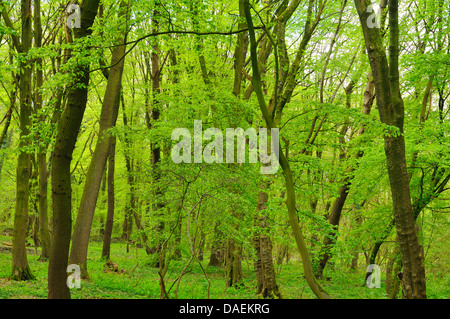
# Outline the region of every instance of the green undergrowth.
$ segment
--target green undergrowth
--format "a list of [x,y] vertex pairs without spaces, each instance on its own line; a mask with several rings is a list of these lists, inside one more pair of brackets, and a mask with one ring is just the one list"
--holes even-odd
[[[71,289],[72,299],[158,299],[160,295],[158,269],[150,266],[152,262],[143,249],[134,247],[126,253],[126,244],[118,242],[111,244],[111,260],[119,266],[119,272],[105,272],[104,267],[105,261],[101,257],[101,242],[91,242],[88,259],[88,268],[90,279],[81,281],[81,289]],[[207,267],[208,257],[202,263],[207,276],[196,262],[192,262],[187,269],[178,286],[174,282],[188,262],[186,258],[179,260],[171,260],[165,278],[165,284],[169,292],[169,298],[175,298],[175,291],[178,299],[208,299],[208,286],[210,299],[255,299],[259,297],[255,294],[256,281],[251,260],[245,260],[242,265],[244,279],[239,287],[225,287],[225,271],[220,267]],[[31,281],[23,282],[12,281],[8,279],[11,271],[11,250],[4,250],[0,251],[0,298],[28,299],[33,298],[39,299],[47,297],[47,272],[48,262],[38,261],[39,254],[35,253],[34,249],[29,247],[28,254],[28,261],[33,274],[37,278]],[[340,299],[381,299],[386,298],[385,287],[385,279],[382,274],[380,289],[370,289],[363,285],[364,271],[338,271],[334,268],[326,274],[327,279],[321,281],[322,285],[333,298]],[[315,298],[308,286],[302,272],[301,263],[294,259],[287,264],[275,265],[276,277],[283,299],[308,299]],[[442,274],[431,274],[427,276],[428,282],[427,289],[429,298],[449,298],[450,275]],[[0,236],[0,242],[10,242],[10,237]]]

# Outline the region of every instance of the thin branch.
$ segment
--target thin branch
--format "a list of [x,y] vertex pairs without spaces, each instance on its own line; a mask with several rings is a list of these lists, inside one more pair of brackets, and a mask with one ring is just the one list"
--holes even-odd
[[[122,61],[134,48],[140,42],[148,38],[162,35],[173,34],[182,34],[202,36],[211,35],[232,35],[237,34],[248,31],[248,28],[245,29],[237,30],[236,31],[224,32],[215,31],[211,32],[184,31],[180,31],[174,30],[170,31],[154,32],[141,37],[135,40],[123,43],[118,45],[127,45],[132,44],[131,48],[126,51],[124,55],[113,64],[105,67],[106,68],[110,68],[116,65]],[[94,72],[102,69],[102,67],[95,69],[89,72]],[[263,26],[257,26],[259,27],[254,27],[254,29],[263,29]],[[109,47],[114,49],[117,45]]]

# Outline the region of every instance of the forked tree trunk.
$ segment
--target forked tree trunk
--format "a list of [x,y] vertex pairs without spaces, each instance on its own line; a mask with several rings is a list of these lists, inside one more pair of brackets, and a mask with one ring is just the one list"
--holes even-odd
[[332,227],[332,231],[326,235],[324,242],[324,246],[321,252],[319,263],[318,276],[321,277],[323,276],[323,272],[327,263],[332,256],[331,249],[335,244],[337,240],[339,223],[343,207],[347,197],[350,187],[350,182],[348,177],[346,177],[343,182],[344,185],[341,185],[338,192],[338,196],[334,202],[330,215],[328,219],[329,223]]
[[409,299],[426,298],[426,288],[424,258],[415,228],[415,223],[409,186],[409,178],[406,164],[405,143],[403,132],[404,118],[404,106],[400,91],[398,62],[399,54],[398,0],[389,0],[389,29],[390,33],[389,56],[389,64],[381,38],[380,31],[376,28],[370,28],[367,22],[370,15],[366,8],[371,4],[367,1],[355,0],[355,5],[359,15],[364,35],[367,51],[374,78],[377,102],[380,118],[383,123],[397,128],[400,134],[384,134],[386,160],[391,190],[395,223],[397,230],[397,236],[400,248],[404,270],[402,284],[404,296]]

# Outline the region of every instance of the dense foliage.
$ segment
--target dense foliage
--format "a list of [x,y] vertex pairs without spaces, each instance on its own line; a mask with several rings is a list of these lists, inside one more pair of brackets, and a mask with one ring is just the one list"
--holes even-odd
[[[218,128],[225,136],[226,128],[266,128],[255,91],[248,25],[242,10],[243,1],[101,0],[90,34],[81,36],[67,26],[67,0],[31,1],[33,9],[39,1],[42,45],[34,40],[27,53],[19,51],[14,42],[23,40],[20,4],[0,0],[2,16],[0,27],[0,191],[0,298],[47,297],[47,256],[41,255],[41,204],[45,193],[50,237],[54,226],[51,173],[55,160],[54,151],[63,111],[70,108],[72,89],[87,89],[87,102],[70,165],[72,230],[85,192],[95,192],[86,181],[99,144],[107,135],[117,141],[107,155],[111,161],[103,166],[92,224],[86,270],[91,281],[84,283],[89,292],[72,290],[73,298],[111,297],[190,298],[254,297],[315,298],[303,279],[302,260],[293,237],[287,207],[286,184],[282,167],[274,175],[261,175],[261,163],[238,163],[174,163],[170,152],[178,141],[171,138],[174,129],[185,128],[194,134],[194,120],[202,120],[203,130]],[[360,22],[353,1],[273,1],[250,1],[258,49],[262,88],[269,110],[282,103],[291,82],[294,88],[280,113],[274,112],[275,123],[280,130],[281,151],[289,161],[295,191],[296,211],[317,280],[332,298],[401,298],[401,287],[393,288],[401,270],[390,187],[383,137],[404,135],[411,196],[419,242],[423,248],[428,298],[448,298],[450,285],[448,232],[450,153],[448,98],[450,94],[450,2],[441,0],[400,1],[399,15],[399,58],[400,88],[404,104],[404,132],[382,122],[377,111],[373,79]],[[28,217],[26,231],[28,262],[36,280],[22,284],[10,280],[18,177],[16,170],[21,153],[30,155]],[[270,295],[256,289],[254,262],[260,259],[256,246],[264,237],[270,240],[269,252],[279,294]],[[117,121],[102,132],[102,109],[106,109],[113,69],[123,60],[124,64],[120,85]],[[21,136],[20,94],[23,68],[32,68],[29,135]],[[364,286],[367,265],[375,263],[382,267],[382,289],[370,289]],[[100,242],[104,239],[108,209],[114,209],[111,254],[102,260]],[[383,9],[380,30],[385,47],[389,48],[389,14]],[[332,206],[343,194],[340,189],[347,186],[337,224],[331,223]],[[104,273],[104,265],[109,259],[118,265],[123,274]],[[48,169],[48,187],[42,190],[41,163]],[[89,85],[83,88],[78,78],[88,65]],[[122,40],[126,47],[126,55],[115,61],[114,55]],[[260,208],[261,193],[269,196]],[[324,253],[330,257],[321,270]],[[33,20],[33,37],[39,31]],[[213,257],[219,261],[211,266]],[[42,82],[37,81],[41,70]]]

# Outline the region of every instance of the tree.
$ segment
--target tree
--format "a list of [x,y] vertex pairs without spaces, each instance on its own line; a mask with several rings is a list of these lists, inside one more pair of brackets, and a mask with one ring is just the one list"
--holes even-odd
[[102,257],[107,260],[110,260],[110,254],[111,240],[114,220],[115,200],[114,176],[115,172],[116,145],[116,137],[113,137],[110,148],[108,159],[108,174],[107,179],[108,187],[108,201],[107,216],[106,220],[103,240]]
[[[48,215],[48,200],[47,196],[48,188],[47,148],[39,145],[37,157],[39,176],[39,190],[38,194],[39,204],[39,226],[40,240],[42,248],[40,259],[43,260],[47,260],[49,256],[51,243],[49,230]],[[41,90],[43,83],[43,63],[42,58],[38,57],[36,60],[36,72],[35,107],[35,112],[38,113],[42,108],[42,101],[43,99]],[[34,26],[35,28],[34,33],[35,47],[40,48],[42,44],[41,7],[40,0],[34,0]],[[41,122],[45,122],[45,117],[40,114],[39,119]]]
[[425,273],[422,250],[417,237],[409,187],[409,181],[406,163],[404,132],[404,105],[400,90],[398,61],[399,55],[398,0],[389,0],[389,28],[390,32],[389,55],[389,64],[381,38],[379,28],[370,28],[367,22],[370,15],[367,9],[369,1],[362,2],[355,0],[355,4],[361,22],[368,55],[374,78],[377,104],[381,121],[399,130],[396,134],[386,133],[384,137],[387,166],[392,195],[394,215],[404,270],[402,286],[406,298],[426,298],[426,292]]
[[[51,171],[51,177],[53,208],[53,232],[48,272],[48,299],[65,299],[70,298],[70,291],[66,284],[68,259],[72,227],[72,193],[70,164],[86,106],[89,80],[89,64],[75,64],[74,70],[75,78],[67,93],[67,104],[58,123],[58,129],[52,155],[53,161]],[[81,7],[80,27],[73,30],[75,40],[81,39],[91,34],[91,29],[98,11],[99,0],[86,0]]]
[[[300,228],[296,214],[295,195],[292,178],[292,174],[289,163],[282,151],[279,151],[279,160],[285,176],[287,200],[286,202],[289,216],[289,221],[294,234],[298,249],[301,255],[306,279],[310,288],[319,299],[325,298],[329,298],[329,296],[318,283],[314,276],[311,261],[305,243],[301,228]],[[253,73],[252,81],[259,105],[268,129],[271,129],[276,127],[269,112],[262,90],[257,57],[257,49],[255,36],[249,1],[245,0],[244,5],[244,10],[249,30],[251,49],[250,48]],[[292,94],[290,91],[285,98],[285,103]],[[295,75],[291,75],[291,78],[295,79]],[[311,30],[307,29],[306,33]]]
[[[109,130],[115,126],[118,115],[120,103],[121,82],[123,72],[126,48],[125,41],[126,43],[125,34],[127,29],[126,18],[122,24],[123,29],[120,34],[121,38],[117,41],[117,45],[113,51],[111,59],[111,66],[109,73],[100,119],[100,125],[97,143],[93,155],[89,168],[79,209],[73,235],[70,257],[70,263],[80,265],[83,278],[88,278],[87,267],[87,256],[90,232],[98,195],[108,156],[110,155],[110,150],[113,137]],[[122,1],[120,7],[120,17],[127,17],[129,8],[124,0]]]
[[[28,217],[31,168],[30,154],[26,147],[30,144],[27,138],[29,131],[29,127],[31,123],[31,91],[32,61],[27,55],[32,45],[32,25],[31,0],[23,0],[21,3],[21,37],[13,36],[13,43],[20,57],[19,98],[20,110],[19,114],[20,120],[20,151],[18,159],[16,174],[17,174],[16,187],[16,202],[14,220],[12,272],[11,278],[15,280],[24,280],[35,279],[29,267],[26,255],[26,233],[28,221]],[[6,25],[10,28],[14,29],[12,22],[7,13],[5,4],[1,1],[1,12]]]

